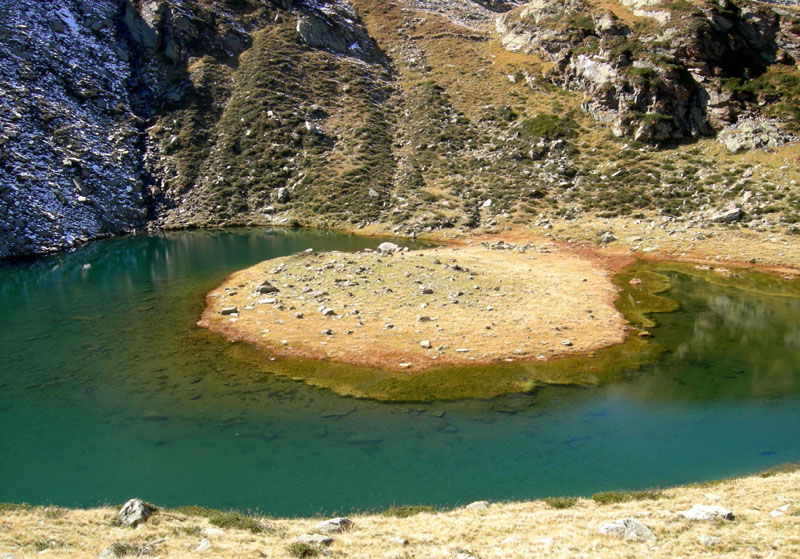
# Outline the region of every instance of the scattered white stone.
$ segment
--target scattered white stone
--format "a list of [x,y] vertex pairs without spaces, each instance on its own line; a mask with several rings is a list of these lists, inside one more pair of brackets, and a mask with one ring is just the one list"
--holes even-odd
[[615,534],[626,540],[648,542],[654,542],[657,538],[648,527],[634,519],[630,518],[627,518],[613,522],[602,524],[598,530],[602,534]]
[[336,315],[336,313],[334,309],[326,307],[324,307],[320,312],[325,316],[332,316]]
[[239,312],[238,308],[236,307],[225,307],[221,309],[220,314],[224,316],[238,314]]
[[713,536],[706,534],[701,534],[698,538],[698,542],[703,545],[710,547],[717,545],[720,541],[720,537]]
[[276,299],[274,298],[263,298],[265,299],[261,299],[257,302],[260,304],[274,304],[276,303]]
[[409,368],[411,365],[411,363],[403,362],[405,363],[400,363],[397,365],[401,368]]
[[571,346],[573,345],[571,341],[569,340],[562,340],[561,343],[562,345],[567,346]]
[[601,235],[600,242],[603,244],[607,244],[616,241],[617,239],[611,232],[607,231]]
[[465,353],[471,351],[467,348],[459,348],[455,350],[458,353]]
[[713,520],[718,519],[733,520],[734,516],[732,512],[720,506],[714,505],[701,505],[697,504],[692,506],[689,510],[680,512],[681,515],[690,520]]
[[384,242],[377,247],[377,251],[381,253],[389,254],[400,250],[399,246],[393,243],[388,242]]
[[405,546],[409,544],[409,540],[405,538],[399,537],[392,537],[388,538],[389,543],[390,542],[401,546]]
[[432,347],[431,342],[428,340],[424,340],[420,342],[420,345],[422,348],[429,349]]
[[790,504],[786,504],[770,512],[770,516],[775,517],[782,516],[786,514],[791,506]]
[[298,541],[302,543],[321,546],[322,545],[330,545],[333,541],[332,537],[321,534],[304,534],[298,537]]
[[195,552],[201,552],[199,553],[207,552],[212,550],[212,545],[209,539],[205,537],[195,549]]
[[489,501],[476,501],[466,505],[465,509],[473,511],[487,511],[489,508]]
[[314,530],[315,533],[326,534],[337,533],[346,531],[352,528],[353,523],[350,519],[341,517],[330,519],[318,523]]

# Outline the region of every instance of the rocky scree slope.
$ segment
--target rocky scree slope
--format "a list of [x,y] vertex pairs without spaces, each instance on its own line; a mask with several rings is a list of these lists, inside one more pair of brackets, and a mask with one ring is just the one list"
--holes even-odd
[[800,103],[798,69],[800,18],[794,3],[614,1],[408,0],[47,0],[0,1],[0,258],[50,252],[93,239],[149,227],[171,228],[244,224],[333,226],[409,234],[443,229],[466,230],[545,224],[554,217],[663,214],[673,220],[701,222],[733,202],[735,218],[759,229],[800,221],[797,170],[786,162],[792,151],[763,157],[721,155],[713,143],[674,144],[722,130],[730,149],[779,146],[790,139]]

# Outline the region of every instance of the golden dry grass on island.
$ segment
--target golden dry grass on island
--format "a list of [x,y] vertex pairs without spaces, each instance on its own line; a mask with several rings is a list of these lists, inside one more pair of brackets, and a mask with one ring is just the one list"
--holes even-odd
[[221,333],[231,340],[244,340],[266,348],[275,355],[320,358],[387,369],[417,371],[434,365],[503,362],[522,360],[547,360],[558,355],[581,354],[624,341],[626,321],[613,305],[616,294],[611,271],[592,259],[557,248],[553,243],[513,243],[474,240],[461,245],[413,251],[341,253],[308,252],[271,260],[234,274],[207,296],[207,308],[199,324]]
[[[487,510],[474,510],[464,507],[444,512],[425,512],[404,518],[376,514],[352,515],[353,527],[347,532],[332,534],[333,541],[325,548],[294,546],[302,534],[312,532],[321,519],[247,519],[260,533],[231,527],[221,528],[212,524],[206,516],[161,510],[136,529],[114,525],[117,509],[68,510],[55,507],[24,508],[3,506],[0,510],[0,557],[24,558],[41,556],[71,558],[98,557],[102,550],[118,542],[122,550],[135,550],[152,543],[153,556],[178,559],[202,557],[235,558],[295,558],[305,550],[319,555],[355,559],[455,559],[584,558],[588,559],[655,558],[795,559],[800,556],[800,471],[767,477],[756,476],[647,493],[626,502],[602,504],[590,499],[512,503],[489,503]],[[600,533],[601,525],[630,517],[650,528],[656,540],[640,542]],[[697,504],[724,506],[734,514],[734,520],[691,521],[679,514]],[[204,539],[208,540],[206,552],[195,551]]]

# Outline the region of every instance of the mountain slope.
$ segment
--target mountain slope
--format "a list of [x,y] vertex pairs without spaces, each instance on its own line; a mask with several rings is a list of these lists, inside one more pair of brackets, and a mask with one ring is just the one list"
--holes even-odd
[[800,219],[796,144],[793,140],[800,114],[800,13],[794,2],[613,0],[532,1],[408,0],[222,0],[54,0],[45,3],[21,0],[3,11],[0,71],[4,101],[0,115],[0,258],[52,251],[106,235],[150,227],[196,227],[254,223],[336,227],[403,234],[486,231],[541,225],[558,218],[662,215],[687,224],[705,224],[727,207],[726,219],[755,228],[790,228]]

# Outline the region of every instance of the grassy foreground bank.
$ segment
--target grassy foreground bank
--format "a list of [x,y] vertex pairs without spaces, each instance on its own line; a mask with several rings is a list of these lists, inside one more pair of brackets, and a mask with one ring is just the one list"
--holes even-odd
[[[274,519],[204,510],[197,507],[160,511],[137,528],[121,527],[116,521],[116,509],[111,507],[83,510],[0,504],[0,557],[11,558],[35,557],[45,552],[48,557],[96,557],[112,545],[118,556],[191,557],[217,557],[221,558],[326,556],[356,558],[438,559],[567,557],[572,558],[693,558],[697,557],[744,558],[794,558],[800,556],[800,470],[790,469],[748,477],[648,492],[596,494],[592,499],[553,499],[513,503],[489,503],[487,508],[465,507],[439,512],[421,507],[399,507],[382,513],[350,515],[354,527],[348,531],[331,535],[333,542],[322,546],[299,543],[302,535],[312,532],[321,518]],[[638,542],[599,533],[600,525],[627,518],[637,519],[654,533],[656,541]],[[679,513],[697,504],[722,506],[735,514],[734,520],[688,520]]]

